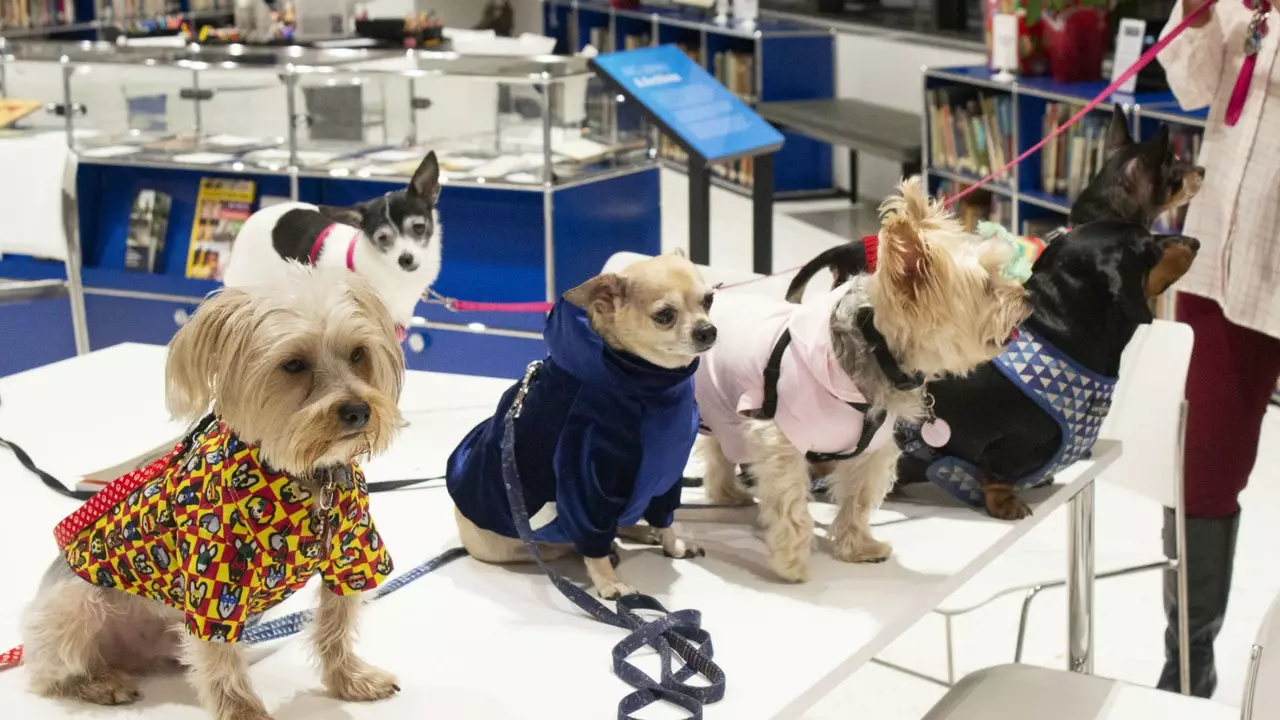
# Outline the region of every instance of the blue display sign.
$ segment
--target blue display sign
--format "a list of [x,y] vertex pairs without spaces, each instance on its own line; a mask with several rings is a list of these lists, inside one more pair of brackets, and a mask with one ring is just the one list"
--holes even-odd
[[631,100],[643,106],[654,121],[688,151],[712,162],[775,152],[784,144],[782,135],[674,44],[655,47],[600,55],[592,61],[597,70]]

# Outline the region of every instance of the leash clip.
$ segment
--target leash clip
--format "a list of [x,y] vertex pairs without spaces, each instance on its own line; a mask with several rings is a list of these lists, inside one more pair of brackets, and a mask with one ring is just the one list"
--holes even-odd
[[426,302],[440,305],[450,312],[457,312],[456,299],[451,297],[445,296],[431,288],[427,288],[429,289],[424,293],[423,298]]
[[541,365],[541,361],[533,361],[528,365],[520,386],[512,403],[510,410],[510,416],[514,419],[519,418],[523,408],[523,403],[532,381]]

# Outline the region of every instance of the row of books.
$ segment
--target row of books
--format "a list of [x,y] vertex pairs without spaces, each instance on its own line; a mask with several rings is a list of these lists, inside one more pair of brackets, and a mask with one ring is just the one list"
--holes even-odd
[[[1110,122],[1110,115],[1099,112],[1087,116],[1045,146],[1040,153],[1040,187],[1043,192],[1063,196],[1069,201],[1074,201],[1105,163],[1107,148],[1107,132]],[[1046,107],[1042,122],[1043,138],[1055,131],[1079,110],[1079,106],[1063,103],[1049,102]]]
[[32,28],[71,24],[77,22],[73,0],[0,0],[0,29],[21,28]]
[[755,57],[753,53],[745,52],[723,51],[713,55],[713,74],[718,81],[741,99],[749,103],[754,102],[756,97],[755,81]]
[[[955,86],[931,90],[929,94],[930,162],[932,166],[983,177],[1005,165],[1017,155],[1014,143],[1012,97],[979,92],[971,88]],[[998,181],[1008,181],[1003,175]]]

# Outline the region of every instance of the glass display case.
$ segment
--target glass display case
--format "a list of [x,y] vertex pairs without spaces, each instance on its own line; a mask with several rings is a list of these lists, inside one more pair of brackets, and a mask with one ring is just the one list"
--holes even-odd
[[408,177],[427,150],[436,150],[449,183],[533,187],[573,183],[594,175],[648,164],[647,134],[639,123],[618,122],[617,100],[593,79],[584,58],[553,56],[471,56],[446,52],[195,45],[180,49],[124,47],[106,43],[38,43],[12,43],[0,57],[4,95],[44,100],[49,110],[32,122],[66,126],[81,161],[309,176],[395,179]]
[[[439,207],[443,268],[433,289],[448,297],[497,303],[553,300],[598,272],[615,252],[659,253],[661,245],[659,176],[650,134],[635,112],[594,78],[584,58],[535,55],[501,56],[422,51],[243,46],[140,47],[107,43],[12,42],[0,48],[0,96],[35,100],[44,105],[5,133],[63,133],[77,160],[75,188],[90,340],[94,348],[122,342],[165,343],[207,292],[217,288],[243,218],[261,207],[288,200],[349,207],[404,187],[428,150],[438,154],[443,178]],[[527,362],[544,356],[542,314],[488,311],[461,315],[439,304],[419,304],[405,354],[411,368],[496,376],[518,376]],[[0,257],[0,277],[39,277],[40,268],[18,257]]]

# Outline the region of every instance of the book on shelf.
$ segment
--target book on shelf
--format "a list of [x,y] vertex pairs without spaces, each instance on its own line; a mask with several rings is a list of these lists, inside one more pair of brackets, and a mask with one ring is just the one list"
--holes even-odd
[[632,50],[651,46],[650,34],[645,33],[640,34],[628,34],[623,37],[623,50]]
[[[1013,141],[1013,123],[1012,98],[1004,94],[986,93],[962,85],[931,90],[929,94],[930,164],[935,167],[976,176],[985,176],[1003,167],[1017,155]],[[998,182],[1009,183],[1009,175],[1005,173],[996,178]]]
[[[1170,126],[1170,151],[1178,159],[1197,166],[1203,135],[1199,128]],[[1176,233],[1181,231],[1185,223],[1188,206],[1184,204],[1178,207],[1167,210],[1157,217],[1154,228],[1157,232],[1168,233]]]
[[240,229],[251,214],[255,193],[255,182],[247,180],[222,178],[202,178],[198,193],[187,261],[186,278],[220,280],[230,258],[231,246]]
[[600,53],[614,52],[612,34],[607,26],[589,28],[589,43]]
[[142,189],[137,192],[131,211],[125,250],[125,269],[147,272],[155,272],[158,258],[163,249],[168,228],[172,197],[167,193],[151,189]]

